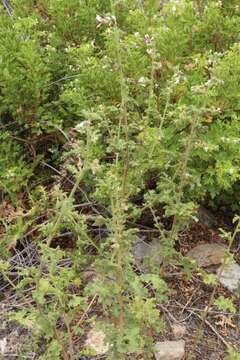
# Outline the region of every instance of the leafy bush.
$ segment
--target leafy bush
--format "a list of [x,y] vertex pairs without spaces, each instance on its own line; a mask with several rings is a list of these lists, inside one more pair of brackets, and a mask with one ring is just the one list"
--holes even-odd
[[26,186],[31,175],[32,175],[32,171],[31,167],[27,162],[27,161],[22,154],[23,150],[21,145],[13,141],[12,140],[8,133],[4,132],[0,136],[1,143],[0,144],[0,190],[7,194],[13,202],[17,202],[16,201],[15,195],[21,188]]

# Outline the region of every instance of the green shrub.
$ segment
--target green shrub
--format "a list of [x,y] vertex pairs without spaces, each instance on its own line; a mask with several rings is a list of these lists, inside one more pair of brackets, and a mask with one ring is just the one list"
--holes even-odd
[[13,140],[11,138],[7,132],[3,132],[0,136],[0,189],[4,194],[8,194],[12,201],[16,201],[16,195],[22,188],[26,186],[32,173],[32,170],[30,164],[28,164],[26,159],[23,154],[23,148],[20,144]]

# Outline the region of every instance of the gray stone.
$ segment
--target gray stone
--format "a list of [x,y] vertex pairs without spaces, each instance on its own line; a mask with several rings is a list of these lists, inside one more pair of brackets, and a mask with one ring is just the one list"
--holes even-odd
[[201,267],[207,267],[213,265],[217,265],[221,263],[228,248],[223,245],[216,243],[205,243],[207,244],[202,244],[198,245],[192,249],[187,253],[187,255],[190,259],[195,260],[198,266]]
[[159,239],[154,239],[151,243],[147,243],[143,240],[142,239],[138,239],[133,245],[133,255],[135,262],[136,266],[143,272],[147,272],[149,268],[148,264],[147,263],[151,264],[155,266],[159,266],[161,265],[163,260],[159,253],[160,251],[160,244]]
[[95,355],[101,355],[105,354],[108,350],[109,349],[109,345],[105,342],[105,334],[100,330],[95,327],[92,329],[91,329],[87,335],[87,338],[84,345],[85,345],[85,348],[92,349],[90,350],[94,351]]
[[175,339],[179,339],[183,337],[186,333],[187,330],[185,325],[181,324],[172,324],[171,326],[173,334],[175,338]]
[[0,339],[0,351],[1,355],[4,355],[6,351],[7,345],[7,340],[5,336],[3,339]]
[[234,263],[226,267],[222,272],[219,279],[220,283],[230,291],[234,293],[240,294],[240,267],[238,264]]
[[177,341],[171,341],[157,342],[154,347],[154,353],[156,360],[181,360],[184,358],[185,352],[185,341],[181,340]]
[[199,222],[204,225],[210,228],[215,228],[218,224],[216,217],[207,209],[202,206],[198,206],[200,207],[197,210],[197,217]]

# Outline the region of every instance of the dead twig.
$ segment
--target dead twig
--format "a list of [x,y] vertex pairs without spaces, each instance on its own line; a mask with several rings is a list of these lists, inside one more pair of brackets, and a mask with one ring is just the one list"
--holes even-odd
[[[204,323],[210,328],[219,339],[227,348],[229,347],[230,343],[227,342],[223,337],[210,322],[206,319],[204,319]],[[203,320],[201,316],[197,313],[191,310],[185,310],[187,311],[193,315],[195,315],[198,319],[202,321]],[[232,347],[236,350],[237,350],[235,345],[233,344],[231,344],[231,348]]]
[[183,313],[190,303],[191,303],[192,299],[198,290],[199,290],[200,286],[197,286],[195,290],[194,290],[184,306],[183,307],[181,311],[181,314],[183,314]]
[[180,323],[183,321],[181,320],[177,320],[170,312],[166,307],[161,304],[158,304],[158,305],[162,310],[165,314],[166,312],[168,316],[174,323]]
[[78,321],[76,325],[77,326],[81,325],[82,322],[87,314],[91,308],[97,297],[97,293],[92,299],[87,308],[84,312],[81,317]]
[[2,3],[9,16],[12,16],[13,12],[13,10],[8,0],[2,0]]

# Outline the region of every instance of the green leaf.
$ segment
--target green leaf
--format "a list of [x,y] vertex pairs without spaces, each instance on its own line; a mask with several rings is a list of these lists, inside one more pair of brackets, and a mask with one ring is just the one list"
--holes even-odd
[[37,289],[33,292],[33,298],[40,304],[44,304],[45,300],[45,295],[47,295],[52,289],[52,287],[48,279],[44,278],[41,278],[38,285]]
[[79,307],[84,307],[85,303],[85,301],[84,297],[76,296],[78,295],[73,295],[71,299],[69,301],[68,306],[71,307],[76,307],[81,306]]
[[225,311],[229,311],[233,313],[236,313],[236,308],[231,299],[229,298],[227,298],[221,295],[216,299],[214,303],[220,310]]

